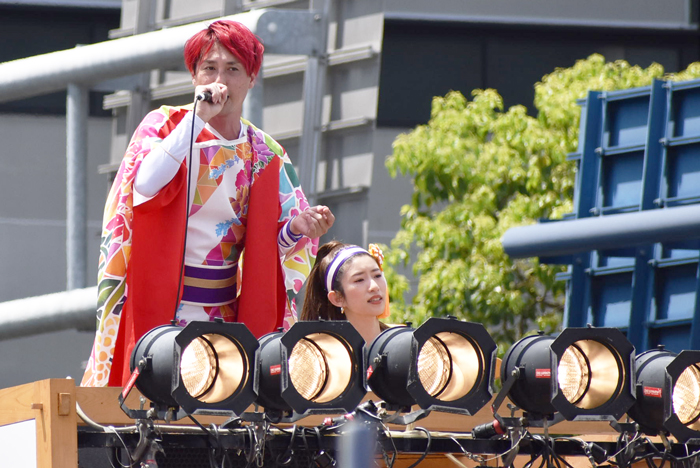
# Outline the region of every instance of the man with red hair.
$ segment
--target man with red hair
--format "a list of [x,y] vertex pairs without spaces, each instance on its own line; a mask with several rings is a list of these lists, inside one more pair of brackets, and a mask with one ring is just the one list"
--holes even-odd
[[149,113],[134,132],[112,187],[105,208],[98,279],[98,326],[94,345],[83,380],[82,386],[122,386],[128,381],[130,353],[139,338],[158,325],[220,318],[245,323],[257,337],[283,326],[287,327],[297,318],[293,299],[308,275],[316,253],[318,240],[334,223],[333,213],[325,206],[309,207],[287,154],[276,141],[241,117],[243,102],[261,68],[264,48],[256,36],[241,23],[221,20],[194,35],[185,45],[184,57],[194,85],[195,103],[184,107],[164,106]]

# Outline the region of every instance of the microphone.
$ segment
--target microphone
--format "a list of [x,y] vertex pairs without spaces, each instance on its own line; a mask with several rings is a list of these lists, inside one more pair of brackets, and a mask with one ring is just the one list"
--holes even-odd
[[211,103],[212,101],[212,96],[211,92],[207,91],[204,91],[196,95],[196,100],[199,101],[203,101]]

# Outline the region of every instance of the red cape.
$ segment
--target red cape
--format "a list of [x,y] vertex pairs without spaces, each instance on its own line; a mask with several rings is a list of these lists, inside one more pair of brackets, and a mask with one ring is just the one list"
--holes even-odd
[[[187,173],[184,163],[174,179],[154,198],[134,207],[131,256],[127,269],[127,298],[122,311],[109,380],[109,386],[123,386],[128,380],[131,373],[129,367],[131,353],[137,341],[152,328],[172,322],[183,291],[176,296],[182,277],[181,263],[185,240],[186,220],[185,212],[187,185]],[[281,211],[279,200],[279,172],[282,162],[279,156],[275,156],[255,177],[249,200],[241,294],[239,298],[238,321],[246,324],[257,338],[282,326],[287,299],[282,268],[278,252],[278,221]]]

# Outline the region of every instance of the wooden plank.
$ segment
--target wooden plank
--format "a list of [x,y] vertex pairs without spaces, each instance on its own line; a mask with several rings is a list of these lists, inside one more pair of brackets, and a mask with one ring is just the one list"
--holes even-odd
[[43,443],[39,443],[38,458],[40,468],[76,468],[78,464],[77,419],[75,408],[75,385],[72,379],[50,379],[36,382],[38,395],[43,405],[41,416],[37,418],[37,436],[42,437]]
[[[119,406],[118,398],[122,390],[120,387],[76,387],[76,396],[77,402],[85,414],[96,423],[107,426],[134,425],[134,420],[130,419]],[[131,409],[139,409],[141,395],[138,390],[134,388],[126,399],[126,406]],[[228,417],[208,416],[197,416],[197,418],[203,425],[216,424],[222,424],[228,420]],[[174,421],[173,424],[186,425],[193,425],[194,423],[187,418],[179,421]],[[149,403],[147,400],[144,408],[149,408]],[[84,425],[85,423],[79,419],[78,424]]]
[[[119,407],[118,398],[121,389],[116,387],[98,388],[86,388],[78,387],[76,398],[81,407],[90,418],[103,425],[128,425],[133,424],[133,420],[129,419]],[[470,432],[475,426],[493,421],[490,402],[473,416],[468,416],[451,413],[433,412],[427,417],[414,424],[432,431],[451,432]],[[575,434],[583,431],[592,436],[597,434],[603,436],[617,435],[608,422],[602,421],[593,421],[579,422],[563,421],[549,428],[550,434]],[[310,427],[320,425],[328,415],[312,415],[297,422],[297,424]],[[133,409],[139,408],[139,392],[134,388],[127,400],[127,405]],[[223,422],[228,418],[222,417],[201,417],[197,417],[204,425],[212,423],[219,424]],[[369,400],[378,401],[377,396],[370,392],[365,397],[363,401]],[[189,425],[193,423],[186,418],[175,423]],[[402,430],[405,426],[389,425],[392,430]],[[543,433],[542,429],[531,428],[532,433]],[[501,409],[500,415],[505,416],[511,416]],[[252,405],[247,411],[254,411]],[[505,403],[502,408],[506,408]]]
[[4,425],[33,419],[41,412],[41,402],[37,400],[36,393],[36,383],[28,383],[28,384],[12,387],[0,390],[0,425]]
[[35,420],[36,426],[37,456],[37,464],[39,468],[76,468],[78,463],[77,428],[77,419],[74,405],[75,399],[75,385],[72,379],[49,379],[0,390],[0,425],[12,424],[20,421]]

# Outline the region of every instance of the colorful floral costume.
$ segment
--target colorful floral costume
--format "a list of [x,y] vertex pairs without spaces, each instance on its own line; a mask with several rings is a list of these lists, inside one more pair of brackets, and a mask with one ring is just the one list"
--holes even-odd
[[181,165],[175,177],[152,198],[135,204],[134,181],[141,162],[185,117],[192,107],[163,107],[148,114],[135,132],[117,174],[105,207],[98,277],[98,309],[96,338],[81,386],[122,386],[128,378],[130,353],[136,341],[152,328],[180,318],[184,302],[182,280],[183,247],[186,265],[216,270],[226,268],[236,272],[225,289],[234,302],[200,307],[208,318],[244,322],[257,338],[282,326],[288,327],[296,318],[293,297],[299,291],[310,271],[317,249],[317,241],[305,237],[287,246],[279,240],[288,222],[308,206],[292,165],[283,148],[269,136],[247,122],[242,121],[242,137],[234,141],[225,140],[207,125],[199,134],[193,148],[193,165],[199,169],[190,173],[189,219],[184,215],[188,199],[187,158]]

